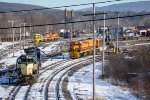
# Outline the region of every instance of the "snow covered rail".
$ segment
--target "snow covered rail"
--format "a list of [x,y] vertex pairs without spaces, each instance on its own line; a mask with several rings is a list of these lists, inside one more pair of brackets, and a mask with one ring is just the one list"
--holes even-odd
[[[60,92],[63,92],[61,91],[60,90],[60,84],[62,79],[66,74],[67,73],[74,68],[74,67],[79,66],[90,63],[94,60],[90,59],[87,59],[87,60],[77,63],[71,66],[70,67],[70,68],[63,73],[59,78],[56,84],[55,90],[56,92],[56,100],[60,100],[61,96],[61,94],[64,94]],[[97,56],[96,59],[97,60],[99,61],[100,60],[100,56]]]
[[56,100],[60,100],[60,96],[61,98],[60,93],[59,85],[61,81],[63,76],[73,68],[73,67],[81,65],[86,64],[92,61],[93,60],[86,60],[88,61],[84,61],[79,63],[72,66],[71,67],[71,68],[67,70],[61,75],[56,84],[55,90],[56,92]]
[[51,70],[55,68],[55,67],[60,65],[66,62],[71,61],[71,59],[69,60],[64,60],[57,62],[59,63],[54,63],[46,66],[46,67],[41,68],[40,71],[39,75],[41,75],[48,70],[50,70],[51,68]]
[[[39,76],[36,83],[32,85],[28,91],[28,93],[26,95],[26,99],[31,99],[36,98],[43,99],[43,95],[40,94],[42,94],[42,90],[44,90],[45,85],[43,85],[47,82],[48,78],[52,75],[50,74],[53,73],[59,69],[60,67],[58,66],[60,66],[64,63],[69,62],[67,61],[71,61],[71,59],[69,60],[65,60],[61,61],[51,64],[47,65],[47,66],[40,69]],[[38,93],[38,95],[33,95],[37,93]],[[35,87],[38,86],[38,89]]]
[[[0,54],[0,59],[1,59],[7,56],[11,53],[13,52],[13,45],[10,45],[0,50],[1,56]],[[16,51],[21,48],[18,47],[20,47],[20,43],[15,43],[14,46],[14,51]],[[28,46],[28,44],[25,44],[25,46]]]
[[23,100],[27,100],[28,93],[31,88],[31,86],[28,86],[24,96],[23,95]]
[[10,96],[10,100],[15,100],[15,96],[16,96],[21,87],[22,86],[17,86],[11,94]]
[[64,75],[72,68],[81,64],[85,64],[92,61],[92,56],[88,57],[87,57],[74,60],[67,64],[68,65],[63,66],[58,70],[57,70],[54,72],[53,73],[51,76],[52,77],[49,77],[44,87],[43,93],[44,97],[44,100],[46,100],[50,98],[53,99],[51,98],[59,100],[59,87],[58,87],[60,82],[59,81],[63,76]]

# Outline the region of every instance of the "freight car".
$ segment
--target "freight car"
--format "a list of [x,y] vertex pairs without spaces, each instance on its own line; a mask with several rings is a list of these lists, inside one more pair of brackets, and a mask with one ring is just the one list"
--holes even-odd
[[[70,43],[70,48],[69,52],[70,58],[79,58],[85,55],[89,55],[92,54],[93,48],[93,40],[91,39],[85,39],[87,40],[73,41]],[[99,39],[96,39],[95,44],[94,42],[96,49],[96,51],[98,51],[98,47],[100,47],[100,43],[101,44]]]

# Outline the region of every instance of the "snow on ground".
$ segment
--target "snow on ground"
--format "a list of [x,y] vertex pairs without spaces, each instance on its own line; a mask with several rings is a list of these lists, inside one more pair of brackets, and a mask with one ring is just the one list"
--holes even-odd
[[6,98],[11,97],[9,96],[10,90],[11,92],[14,87],[15,86],[11,86],[10,88],[5,88],[5,86],[0,86],[0,93],[1,91],[0,95],[0,99],[3,98],[3,99],[1,100],[5,99],[4,100],[6,100]]
[[[16,52],[15,53],[13,58],[13,53],[10,53],[7,57],[2,59],[1,61],[0,59],[0,63],[4,63],[3,64],[5,68],[12,66],[10,65],[15,65],[16,63],[17,58],[22,54],[26,54],[24,52],[24,50],[20,50]],[[12,87],[15,87],[13,86],[6,86],[7,87],[9,88],[4,88],[6,87],[4,86],[0,86],[1,95],[0,93],[0,100],[1,98],[5,99],[3,98],[8,98],[9,96],[9,94],[12,89]],[[46,51],[50,51],[53,47],[54,49],[54,46],[59,46],[56,44],[58,44],[62,45],[60,44],[64,42],[51,42],[53,43],[48,43],[46,47],[46,48],[39,47],[42,48],[40,49]],[[41,65],[43,66],[44,67],[49,64],[54,63],[63,59],[53,59],[51,60],[53,61],[49,60]],[[3,43],[3,45],[0,45],[0,49],[1,49],[7,46],[12,45],[12,43]],[[28,89],[26,87],[23,88]],[[50,48],[51,48],[51,49],[47,49]],[[40,86],[36,87],[37,88]],[[2,80],[1,78],[0,80]],[[53,45],[54,44],[56,45]]]
[[[47,54],[52,53],[50,52],[55,52],[56,50],[60,50],[61,49],[60,46],[65,42],[61,41],[57,41],[59,42],[52,42],[44,44],[48,46],[45,46],[47,47],[40,49]],[[50,45],[50,46],[49,47],[49,45]]]
[[[1,60],[0,59],[0,63],[3,63],[6,68],[10,66],[11,65],[17,64],[16,63],[16,61],[18,57],[22,54],[26,54],[24,52],[24,50],[20,50],[16,52],[15,53],[13,58],[13,53],[11,53],[5,58]],[[51,43],[46,43],[47,46],[44,48],[40,47],[41,51],[47,52],[45,53],[51,52],[52,49],[57,48],[58,48],[58,44],[62,45],[60,44],[64,42],[53,42]],[[54,60],[54,58],[52,62],[53,64]],[[6,44],[7,44],[7,43],[6,42]]]
[[[86,58],[81,58],[79,59],[74,60],[64,63],[63,63],[60,65],[56,65],[54,69],[52,70],[48,70],[45,72],[40,76],[39,77],[37,80],[37,83],[33,84],[31,89],[30,90],[28,99],[31,99],[29,100],[34,99],[36,99],[34,98],[38,99],[44,96],[43,95],[43,94],[40,92],[45,91],[45,87],[42,91],[42,87],[44,86],[45,83],[46,85],[45,81],[48,81],[48,78],[51,78],[54,73],[54,71],[56,71],[60,69],[65,66],[74,64],[76,62],[80,62],[78,61],[82,60]],[[49,87],[49,92],[51,90]]]
[[[2,45],[0,45],[0,49],[3,49],[7,47],[8,46],[13,45],[13,42],[2,42]],[[16,41],[15,43],[17,43]]]
[[134,44],[137,45],[150,45],[150,43],[142,43],[140,44]]
[[5,58],[1,60],[0,59],[0,63],[4,63],[4,64],[6,67],[12,65],[16,64],[16,61],[18,57],[22,54],[24,54],[24,51],[22,50],[20,50],[16,52],[15,53],[13,58],[13,53],[11,53]]
[[[73,76],[69,77],[68,89],[70,92],[73,99],[75,100],[79,98],[81,98],[85,100],[92,98],[93,89],[92,84],[92,76],[93,78],[92,70],[93,66],[92,64],[90,65],[85,67],[81,69],[77,72],[74,73]],[[132,95],[131,94],[128,90],[128,89],[117,86],[114,86],[114,85],[99,78],[101,74],[101,66],[103,66],[99,63],[96,63],[96,67],[95,74],[96,79],[95,83],[96,83],[95,87],[96,93],[96,97],[99,98],[109,100],[136,100],[136,98]]]
[[128,47],[139,46],[146,45],[150,45],[150,43],[141,43],[132,45],[128,43],[124,46],[119,46],[122,47]]
[[[27,90],[29,89],[29,85],[27,86],[22,86],[18,92],[15,98],[15,100],[20,100],[20,99],[24,100],[26,93],[27,95]],[[23,98],[22,99],[22,97],[23,97]]]

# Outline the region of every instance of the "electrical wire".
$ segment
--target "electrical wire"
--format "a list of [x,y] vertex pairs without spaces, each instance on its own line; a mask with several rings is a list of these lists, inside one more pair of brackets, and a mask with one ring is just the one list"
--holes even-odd
[[[54,23],[44,24],[30,25],[21,26],[13,27],[8,27],[0,28],[1,29],[7,29],[14,28],[18,29],[16,28],[30,27],[38,27],[42,26],[55,25],[60,25],[74,23],[81,23],[94,21],[98,21],[105,20],[101,18],[99,19],[92,20],[94,19],[87,20],[75,21],[70,21],[66,23],[65,22],[59,23]],[[150,13],[147,13],[143,14],[139,14],[126,16],[114,17],[104,19],[107,20],[117,19],[120,18],[118,19],[129,18],[136,17],[145,16],[149,16],[150,14]]]
[[1,11],[0,13],[12,13],[23,12],[36,11],[44,10],[53,9],[64,8],[73,7],[82,6],[94,4],[106,3],[120,1],[124,1],[122,0],[110,0],[102,2],[90,3],[83,4],[73,5],[65,6],[55,7],[47,8],[47,7],[35,9],[24,10],[20,10],[6,11]]

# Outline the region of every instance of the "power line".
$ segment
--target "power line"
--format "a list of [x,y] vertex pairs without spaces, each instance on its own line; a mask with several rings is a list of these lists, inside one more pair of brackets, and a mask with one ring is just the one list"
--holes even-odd
[[[61,25],[66,24],[66,23],[62,22],[63,23],[55,23],[45,24],[31,25],[22,26],[12,27],[8,27],[0,28],[0,29],[4,29],[17,28],[30,27],[37,27],[51,25]],[[144,14],[139,14],[126,16],[116,17],[106,18],[105,20],[117,19],[120,18],[118,19],[129,18],[136,17],[145,16],[149,16],[150,14],[150,13],[146,13]],[[69,23],[80,23],[94,21],[98,21],[103,20],[105,19],[94,19],[96,20],[91,19],[89,20],[75,21],[71,21],[67,22],[67,24]]]
[[124,1],[122,0],[110,0],[102,2],[90,3],[83,4],[73,5],[65,6],[55,7],[47,8],[47,7],[35,9],[24,10],[20,10],[6,11],[1,11],[0,13],[9,13],[22,12],[35,11],[44,10],[53,9],[64,8],[73,7],[82,6],[94,4],[106,3],[120,1]]

